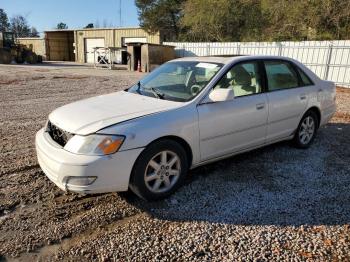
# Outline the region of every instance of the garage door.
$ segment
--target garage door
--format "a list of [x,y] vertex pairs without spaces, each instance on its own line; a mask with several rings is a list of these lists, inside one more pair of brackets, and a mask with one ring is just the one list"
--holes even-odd
[[[105,42],[104,38],[85,38],[85,62],[88,63],[94,63],[94,48],[97,47],[105,47]],[[97,60],[97,56],[95,59]]]

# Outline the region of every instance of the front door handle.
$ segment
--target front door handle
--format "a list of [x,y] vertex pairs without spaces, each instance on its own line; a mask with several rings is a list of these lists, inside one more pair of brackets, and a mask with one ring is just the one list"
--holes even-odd
[[265,103],[259,103],[261,104],[256,104],[256,108],[257,110],[261,110],[265,108]]

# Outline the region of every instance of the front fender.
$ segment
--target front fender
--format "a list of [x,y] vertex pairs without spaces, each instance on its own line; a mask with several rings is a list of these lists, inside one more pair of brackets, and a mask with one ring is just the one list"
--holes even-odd
[[189,104],[183,107],[170,110],[165,112],[161,112],[126,121],[103,129],[97,133],[112,134],[117,134],[127,136],[120,150],[122,151],[145,147],[152,142],[164,136],[176,136],[186,141],[192,150],[193,159],[192,164],[199,162],[199,140],[198,121],[198,117],[195,105]]

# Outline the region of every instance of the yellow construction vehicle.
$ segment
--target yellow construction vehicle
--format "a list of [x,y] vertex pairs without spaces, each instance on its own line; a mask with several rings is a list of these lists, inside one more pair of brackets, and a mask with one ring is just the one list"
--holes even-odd
[[43,61],[42,60],[42,58],[34,53],[32,50],[24,45],[18,44],[15,41],[14,33],[10,32],[0,32],[0,64],[19,63],[25,63],[32,64]]

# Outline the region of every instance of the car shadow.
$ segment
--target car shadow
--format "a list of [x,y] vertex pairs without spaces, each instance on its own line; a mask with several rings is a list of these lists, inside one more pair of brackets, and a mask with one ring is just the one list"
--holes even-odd
[[348,147],[350,139],[350,125],[343,123],[332,123],[320,129],[314,143],[309,149],[303,150],[292,147],[289,142],[282,142],[197,168],[190,171],[183,186],[173,195],[167,199],[155,202],[145,202],[129,192],[120,194],[126,201],[152,216],[159,219],[174,221],[194,221],[226,224],[291,226],[306,225],[337,225],[350,223],[350,191],[348,186],[350,182],[350,151]]

